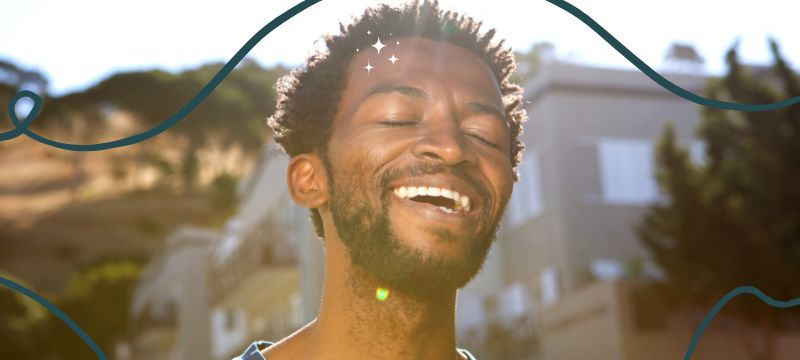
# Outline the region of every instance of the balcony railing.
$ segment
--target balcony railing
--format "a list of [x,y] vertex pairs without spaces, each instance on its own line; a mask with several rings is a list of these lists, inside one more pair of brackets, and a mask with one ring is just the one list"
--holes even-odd
[[287,228],[288,224],[282,224],[267,217],[241,233],[242,239],[238,248],[219,265],[211,269],[211,300],[215,301],[260,267],[289,267],[297,265],[297,254],[296,247],[290,242],[288,237],[292,232]]

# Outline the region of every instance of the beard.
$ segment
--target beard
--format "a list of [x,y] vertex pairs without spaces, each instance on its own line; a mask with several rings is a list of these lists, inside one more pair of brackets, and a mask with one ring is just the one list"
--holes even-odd
[[[481,186],[462,171],[439,164],[425,163],[389,171],[381,177],[380,207],[372,206],[359,189],[364,189],[362,171],[349,172],[353,177],[336,177],[326,156],[324,161],[331,179],[331,210],[334,224],[355,269],[363,271],[375,278],[380,286],[418,298],[435,298],[463,287],[478,273],[496,236],[500,215],[492,217],[488,206],[481,207],[480,228],[485,230],[476,238],[468,239],[468,245],[463,254],[452,256],[433,254],[405,245],[398,237],[388,216],[391,192],[387,188],[391,181],[406,177],[439,174],[457,176],[474,186],[486,201],[489,195]],[[441,229],[430,232],[441,241],[449,242],[458,240],[450,231]],[[366,284],[353,284],[357,286]]]

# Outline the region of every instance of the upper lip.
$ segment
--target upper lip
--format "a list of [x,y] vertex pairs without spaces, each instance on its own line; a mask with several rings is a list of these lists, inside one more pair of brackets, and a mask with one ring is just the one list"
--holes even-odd
[[483,199],[479,195],[478,191],[464,181],[457,177],[438,175],[426,176],[403,179],[392,182],[389,186],[389,192],[397,188],[404,186],[408,187],[413,186],[420,187],[418,186],[434,187],[456,191],[460,194],[469,197],[471,211],[478,209],[481,205]]

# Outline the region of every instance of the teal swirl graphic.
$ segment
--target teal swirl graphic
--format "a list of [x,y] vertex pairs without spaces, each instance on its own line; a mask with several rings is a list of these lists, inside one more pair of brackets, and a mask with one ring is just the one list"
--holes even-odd
[[757,288],[750,286],[741,286],[731,291],[727,294],[719,301],[715,305],[700,325],[693,336],[684,358],[686,360],[690,359],[706,328],[717,314],[725,305],[736,297],[745,294],[755,295],[763,302],[775,308],[790,308],[800,305],[800,298],[793,299],[788,301],[778,301],[766,295]]
[[[30,91],[24,90],[15,94],[8,106],[9,115],[15,128],[0,134],[0,141],[10,140],[24,134],[33,139],[47,145],[71,151],[98,151],[121,147],[141,142],[157,135],[169,129],[191,113],[198,105],[208,97],[211,93],[264,37],[288,20],[321,0],[304,0],[281,14],[268,23],[249,39],[210,81],[187,103],[173,115],[158,125],[146,131],[121,139],[103,143],[82,145],[65,143],[46,138],[30,130],[29,126],[35,119],[42,107],[42,100],[40,96]],[[23,98],[27,98],[33,101],[33,109],[24,121],[20,121],[16,115],[15,108],[17,103]]]
[[35,292],[7,278],[0,276],[0,284],[1,284],[28,297],[41,305],[61,320],[68,326],[90,347],[100,360],[107,360],[108,358],[99,346],[68,316],[64,312]]
[[[15,129],[0,133],[0,141],[11,140],[23,134],[46,145],[73,151],[100,151],[134,144],[155,136],[169,129],[193,111],[230,73],[263,38],[285,22],[321,0],[305,0],[292,7],[268,23],[247,41],[211,80],[187,103],[173,115],[158,125],[141,133],[117,140],[98,144],[70,144],[51,140],[28,129],[42,109],[42,100],[40,96],[30,91],[24,90],[15,94],[8,106],[8,113]],[[719,109],[752,112],[774,110],[800,103],[800,96],[768,104],[747,104],[728,102],[705,98],[680,87],[669,81],[659,74],[636,56],[588,15],[565,0],[546,0],[550,3],[569,13],[585,24],[641,71],[655,82],[676,95],[694,103]],[[731,299],[743,294],[752,294],[770,306],[778,308],[788,308],[800,305],[800,298],[787,301],[778,301],[771,298],[756,288],[749,286],[742,286],[731,291],[714,306],[695,333],[686,352],[685,360],[690,359],[703,333],[714,317]],[[21,293],[39,303],[69,326],[95,353],[102,360],[107,360],[106,356],[96,343],[73,321],[64,313],[41,296],[17,283],[0,276],[0,284]],[[18,119],[15,108],[22,98],[27,98],[33,101],[33,108],[23,121]]]
[[566,1],[562,0],[546,0],[550,3],[564,10],[580,20],[589,27],[630,62],[646,75],[658,84],[667,90],[685,99],[698,104],[710,107],[726,110],[733,110],[747,112],[754,112],[775,110],[800,103],[800,96],[772,103],[764,104],[747,104],[728,102],[705,98],[682,88],[666,79],[636,56],[620,42],[590,17],[579,9]]

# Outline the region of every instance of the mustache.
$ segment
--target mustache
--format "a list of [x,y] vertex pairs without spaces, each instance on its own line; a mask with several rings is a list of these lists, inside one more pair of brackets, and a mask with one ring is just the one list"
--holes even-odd
[[422,162],[403,167],[395,168],[386,171],[382,177],[380,182],[384,197],[390,191],[388,187],[390,183],[398,179],[413,177],[418,177],[432,175],[439,175],[441,174],[455,177],[462,180],[474,188],[478,193],[482,201],[490,198],[489,192],[485,188],[481,182],[475,179],[461,168],[450,167],[440,163],[436,163]]

